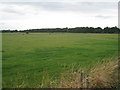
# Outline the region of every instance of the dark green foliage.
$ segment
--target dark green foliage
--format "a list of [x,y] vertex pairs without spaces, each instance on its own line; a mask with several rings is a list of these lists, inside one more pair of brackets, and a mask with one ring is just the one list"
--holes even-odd
[[8,32],[13,32],[11,33],[16,32],[26,32],[27,35],[29,31],[30,32],[36,32],[34,33],[45,32],[52,33],[57,32],[55,33],[60,32],[62,32],[67,33],[65,32],[72,33],[119,33],[120,31],[120,29],[116,27],[106,27],[103,29],[100,27],[95,28],[93,27],[83,27],[69,28],[65,27],[67,28],[50,28],[36,29],[32,29],[20,31],[14,30],[2,30],[3,33]]
[[26,34],[29,34],[29,31],[26,31]]

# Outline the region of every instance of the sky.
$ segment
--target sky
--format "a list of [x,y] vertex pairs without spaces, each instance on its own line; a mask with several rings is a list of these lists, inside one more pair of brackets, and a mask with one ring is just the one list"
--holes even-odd
[[52,1],[40,1],[32,2],[34,1],[20,2],[15,2],[14,0],[11,2],[7,2],[9,1],[4,2],[0,2],[0,30],[9,30],[7,29],[16,30],[14,29],[21,30],[29,29],[42,28],[62,28],[66,27],[70,28],[79,27],[87,27],[85,26],[92,27],[101,27],[103,28],[108,26],[109,27],[118,26],[118,1],[116,0],[106,0],[102,1],[98,0],[99,2],[92,1],[78,0],[70,1],[66,0],[56,1],[54,0],[54,2]]

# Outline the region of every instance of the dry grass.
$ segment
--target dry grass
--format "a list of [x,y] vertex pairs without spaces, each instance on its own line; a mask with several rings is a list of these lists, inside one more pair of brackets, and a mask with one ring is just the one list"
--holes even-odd
[[95,68],[91,70],[90,77],[90,85],[91,83],[90,88],[110,88],[115,86],[118,82],[118,62],[116,61],[109,61],[109,62],[100,66],[98,66]]
[[[100,65],[99,64],[95,66],[97,67],[92,68],[90,74],[89,72],[89,77],[85,77],[88,76],[87,74],[82,71],[77,71],[76,73],[74,68],[75,66],[73,65],[71,66],[71,70],[66,73],[62,73],[60,78],[58,79],[60,80],[56,80],[56,81],[49,78],[49,79],[44,77],[43,82],[40,87],[43,88],[47,86],[47,87],[54,88],[110,88],[115,87],[118,83],[118,61],[109,60],[107,63],[104,63]],[[81,72],[84,74],[81,77]]]

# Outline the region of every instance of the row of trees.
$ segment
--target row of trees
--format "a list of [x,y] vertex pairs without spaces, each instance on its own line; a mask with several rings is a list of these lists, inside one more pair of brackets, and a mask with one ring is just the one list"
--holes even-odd
[[23,32],[28,33],[32,32],[30,33],[35,32],[33,33],[46,32],[51,33],[58,32],[62,32],[75,33],[119,33],[120,31],[120,29],[116,27],[106,27],[103,29],[100,27],[95,28],[93,27],[83,27],[69,28],[65,27],[67,28],[50,28],[36,29],[22,30],[2,30],[3,34],[4,33],[8,32],[6,33],[10,32],[12,33],[13,32]]

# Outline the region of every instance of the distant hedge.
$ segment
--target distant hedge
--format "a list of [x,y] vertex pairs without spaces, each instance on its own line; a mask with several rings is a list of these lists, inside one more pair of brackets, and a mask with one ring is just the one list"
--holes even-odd
[[115,26],[116,27],[106,27],[103,29],[100,27],[95,28],[93,27],[81,27],[69,28],[65,27],[67,28],[50,28],[36,29],[22,30],[2,30],[2,33],[8,33],[19,32],[23,32],[29,34],[27,33],[32,33],[32,32],[36,33],[45,32],[52,33],[59,32],[68,33],[66,32],[71,33],[119,33],[120,31],[120,29]]

